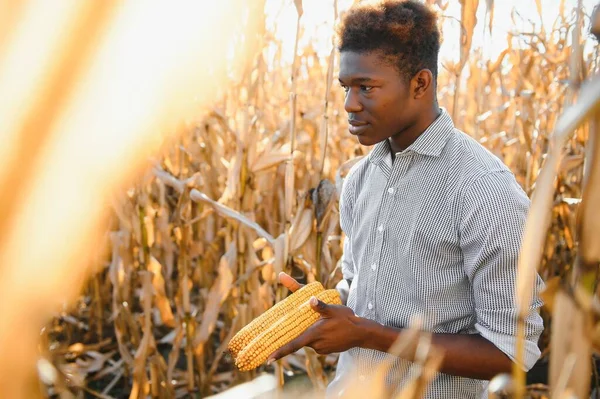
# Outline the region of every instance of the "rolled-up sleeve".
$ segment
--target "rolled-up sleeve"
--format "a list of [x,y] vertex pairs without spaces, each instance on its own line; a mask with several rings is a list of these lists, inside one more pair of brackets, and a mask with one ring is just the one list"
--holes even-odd
[[355,273],[352,254],[351,245],[353,213],[353,204],[354,200],[353,185],[351,178],[352,174],[350,172],[344,181],[342,188],[342,192],[340,196],[339,208],[340,212],[340,226],[345,235],[341,265],[342,272],[344,280],[352,280]]
[[[516,282],[519,253],[529,206],[528,198],[509,171],[499,171],[489,173],[475,180],[464,192],[459,229],[460,233],[460,243],[463,254],[465,271],[472,285],[476,312],[476,328],[481,335],[492,343],[514,361],[516,361],[517,310],[515,302]],[[525,324],[525,360],[520,366],[527,371],[536,363],[540,356],[538,341],[543,329],[543,322],[538,310],[543,305],[538,295],[543,287],[543,282],[538,274],[533,293],[533,300]]]

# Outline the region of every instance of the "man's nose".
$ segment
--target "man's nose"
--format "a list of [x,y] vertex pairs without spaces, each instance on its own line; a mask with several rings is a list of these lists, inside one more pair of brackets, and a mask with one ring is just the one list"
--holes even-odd
[[346,94],[345,102],[344,107],[347,113],[356,113],[361,111],[362,109],[362,105],[359,100],[358,95],[354,93],[352,89],[350,89]]

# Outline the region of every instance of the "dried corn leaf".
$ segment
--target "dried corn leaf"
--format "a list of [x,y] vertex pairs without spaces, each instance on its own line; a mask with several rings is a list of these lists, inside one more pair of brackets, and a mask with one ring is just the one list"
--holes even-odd
[[275,240],[271,235],[255,222],[250,220],[240,213],[234,210],[211,199],[203,193],[195,189],[193,189],[190,194],[190,198],[194,201],[199,202],[204,202],[209,204],[223,216],[233,219],[254,230],[262,237],[266,239],[269,243],[273,244]]
[[270,152],[272,153],[264,154],[257,158],[256,162],[250,168],[253,173],[257,173],[264,170],[278,165],[286,161],[290,160],[290,152]]
[[600,77],[596,77],[582,87],[578,103],[567,108],[558,121],[556,127],[553,138],[553,144],[547,157],[546,162],[538,178],[532,199],[532,203],[526,224],[519,263],[519,269],[517,281],[517,303],[520,315],[524,317],[529,307],[536,270],[539,266],[543,246],[550,220],[550,212],[553,199],[555,177],[562,157],[561,151],[570,133],[583,123],[588,116],[600,108]]
[[537,12],[541,19],[542,17],[542,5],[541,0],[535,0],[536,4]]
[[562,171],[569,171],[572,169],[582,166],[584,162],[584,157],[581,153],[577,155],[573,155],[564,157],[559,168]]
[[277,275],[284,270],[284,266],[288,255],[288,245],[287,234],[280,234],[275,241],[274,245],[275,259],[273,266],[275,274]]
[[316,391],[316,392],[325,390],[327,386],[328,382],[321,363],[319,359],[319,355],[313,349],[309,347],[305,347],[304,350],[306,357],[305,364],[307,373]]
[[[557,291],[554,301],[553,323],[550,359],[550,385],[557,388],[563,385],[563,389],[570,389],[580,398],[588,397],[590,384],[591,368],[590,362],[591,356],[591,343],[587,332],[588,326],[587,317],[569,296],[562,291]],[[564,366],[569,358],[572,358],[572,373],[569,369],[565,375]]]
[[230,293],[233,281],[233,275],[230,269],[235,265],[237,253],[237,248],[235,244],[231,244],[225,254],[221,257],[218,268],[218,276],[211,288],[208,295],[208,299],[205,310],[203,314],[201,324],[194,339],[194,344],[197,354],[201,346],[206,342],[213,331],[220,311],[221,306]]
[[294,184],[295,180],[294,173],[294,165],[292,161],[288,161],[285,165],[285,173],[284,188],[285,186],[284,198],[285,220],[290,221],[292,217],[293,210],[295,199],[295,195]]
[[398,399],[411,399],[424,397],[428,387],[436,376],[441,365],[443,358],[440,352],[433,350],[432,353],[422,366],[422,370],[419,376],[407,383],[400,393],[394,398]]
[[303,14],[303,9],[302,0],[294,0],[294,4],[296,8],[299,17],[301,17]]
[[268,374],[263,374],[255,379],[238,385],[224,392],[214,395],[205,397],[208,399],[237,399],[243,397],[249,398],[270,397],[275,394],[278,386],[277,380],[275,376]]
[[309,236],[312,230],[313,225],[312,210],[309,208],[305,208],[298,212],[298,217],[295,218],[294,222],[291,227],[289,232],[290,238],[290,252],[293,253],[299,249],[305,242]]
[[177,192],[182,193],[185,188],[185,183],[181,181],[169,173],[159,168],[154,168],[153,172],[155,176],[161,180],[165,184],[177,190]]
[[88,360],[84,360],[79,357],[76,361],[77,365],[87,374],[94,373],[100,370],[104,367],[104,364],[108,362],[116,352],[115,351],[111,351],[103,354],[99,352],[95,351],[89,351],[84,354],[91,358]]
[[398,356],[405,356],[410,353],[414,353],[414,348],[416,347],[421,336],[421,332],[418,330],[419,320],[411,328],[403,330],[388,351],[389,355],[385,357],[383,361],[378,364],[372,375],[368,380],[363,382],[356,378],[348,378],[342,385],[345,392],[350,392],[349,397],[358,398],[382,398],[391,397],[391,392],[388,392],[386,378]]
[[600,258],[600,245],[598,245],[598,234],[600,234],[600,212],[598,212],[598,204],[600,204],[600,110],[593,124],[595,131],[590,131],[590,136],[589,143],[592,147],[590,159],[585,161],[589,163],[589,174],[587,177],[583,193],[582,204],[580,210],[580,225],[579,223],[581,241],[580,252],[584,266],[588,268],[596,268]]
[[147,396],[150,391],[150,387],[146,370],[146,362],[148,357],[153,349],[154,341],[151,328],[151,318],[152,286],[151,275],[147,272],[141,272],[142,282],[142,290],[144,315],[143,332],[143,337],[136,351],[134,359],[133,378],[133,384],[129,398],[132,399],[141,399]]
[[542,300],[546,308],[550,313],[554,313],[554,302],[556,295],[560,289],[561,280],[559,276],[556,276],[546,281],[546,286],[543,292],[540,293],[540,297]]
[[154,244],[155,237],[154,239],[154,217],[152,216],[144,216],[144,217],[143,221],[146,234],[146,242],[149,248],[150,247]]
[[460,59],[461,65],[464,65],[467,61],[469,53],[471,49],[473,33],[477,20],[476,16],[479,0],[459,0],[461,7],[461,22],[462,26],[460,48]]
[[152,282],[155,294],[155,302],[160,314],[162,322],[167,326],[172,328],[175,327],[175,322],[169,301],[166,295],[165,286],[165,282],[162,273],[162,266],[158,260],[151,255],[147,269],[153,273]]

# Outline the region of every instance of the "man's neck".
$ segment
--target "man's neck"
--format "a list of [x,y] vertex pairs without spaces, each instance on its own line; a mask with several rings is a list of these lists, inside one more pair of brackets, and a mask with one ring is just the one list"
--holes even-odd
[[417,122],[404,131],[388,139],[391,148],[392,154],[403,151],[416,141],[421,134],[438,118],[441,113],[441,110],[436,102],[432,108],[421,116]]

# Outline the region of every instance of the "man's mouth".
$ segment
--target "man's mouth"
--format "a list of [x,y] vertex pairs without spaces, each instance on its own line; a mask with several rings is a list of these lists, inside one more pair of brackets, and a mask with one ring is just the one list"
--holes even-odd
[[352,119],[350,119],[349,121],[348,119],[349,125],[349,130],[351,134],[355,135],[359,135],[363,133],[369,126],[370,124],[366,122]]

